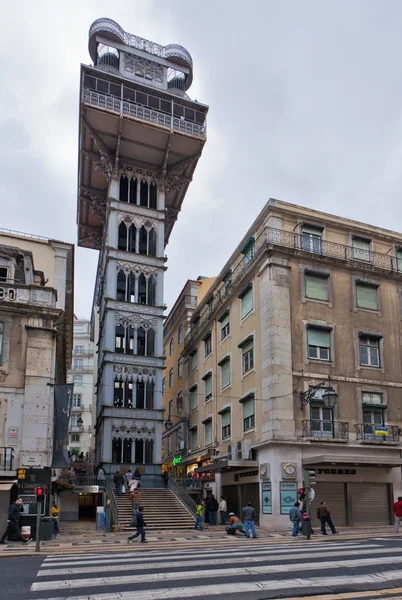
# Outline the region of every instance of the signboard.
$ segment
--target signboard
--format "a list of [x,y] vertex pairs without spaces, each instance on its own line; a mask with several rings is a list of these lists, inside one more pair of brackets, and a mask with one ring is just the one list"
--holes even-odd
[[265,514],[272,514],[272,494],[271,483],[269,482],[264,482],[261,487],[262,491],[262,513]]
[[14,439],[18,438],[18,428],[9,428],[8,431],[8,436],[10,439]]
[[64,468],[69,466],[69,460],[66,448],[66,441],[68,433],[68,428],[72,403],[73,384],[59,384],[54,386],[54,427],[53,450],[52,468]]
[[290,510],[294,505],[298,498],[297,482],[280,482],[280,496],[281,514],[289,514]]
[[388,436],[388,428],[389,427],[376,425],[375,428],[375,435],[384,436]]
[[40,454],[32,454],[22,453],[21,456],[20,461],[23,467],[41,467],[42,462],[42,458]]
[[99,493],[99,486],[74,486],[74,493]]
[[182,459],[182,456],[180,455],[178,456],[173,458],[173,466],[175,466],[181,463]]

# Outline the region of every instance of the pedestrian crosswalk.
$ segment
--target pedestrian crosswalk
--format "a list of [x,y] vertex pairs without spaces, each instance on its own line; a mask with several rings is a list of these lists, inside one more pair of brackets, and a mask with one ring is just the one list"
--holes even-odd
[[[290,598],[315,597],[325,599],[399,597],[390,590],[398,585],[402,588],[402,544],[396,540],[372,540],[364,542],[309,542],[301,540],[280,544],[261,543],[254,545],[252,540],[242,540],[239,546],[192,549],[139,551],[139,547],[129,546],[123,552],[56,555],[45,558],[30,589],[29,600],[133,600],[151,600],[191,598],[232,599]],[[362,596],[368,588],[372,596]]]

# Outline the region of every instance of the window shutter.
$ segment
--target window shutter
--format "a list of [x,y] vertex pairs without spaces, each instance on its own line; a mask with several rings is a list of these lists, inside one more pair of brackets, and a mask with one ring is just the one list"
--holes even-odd
[[231,417],[231,413],[230,409],[229,409],[224,412],[223,412],[221,416],[222,422],[222,427],[224,427],[230,425]]
[[191,409],[194,410],[198,408],[198,388],[194,388],[196,389],[191,390]]
[[196,369],[198,365],[198,352],[196,351],[192,354],[191,359],[191,364],[192,370]]
[[370,241],[362,238],[353,238],[353,248],[368,251],[370,250]]
[[305,278],[306,284],[306,296],[309,298],[321,300],[328,300],[328,278],[326,277],[318,276],[310,274],[306,274]]
[[223,319],[221,322],[221,329],[224,329],[229,323],[229,318],[230,320],[229,312]]
[[242,347],[242,351],[243,355],[245,354],[252,349],[253,349],[253,340]]
[[322,235],[322,230],[319,228],[307,225],[302,227],[302,233],[305,234],[310,234],[321,237]]
[[212,394],[212,377],[210,374],[205,380],[205,395],[206,397],[211,394]]
[[377,287],[370,285],[362,284],[358,283],[356,287],[357,291],[357,306],[361,308],[365,308],[373,310],[378,310],[378,292]]
[[243,419],[245,419],[254,415],[254,397],[251,397],[243,402]]
[[212,420],[210,420],[205,423],[205,445],[210,445],[212,442]]
[[325,329],[315,328],[310,327],[308,330],[308,344],[312,346],[317,346],[329,348],[330,346],[330,331]]
[[253,291],[251,287],[244,295],[241,299],[241,316],[243,320],[253,309]]
[[230,360],[226,360],[221,366],[221,387],[223,388],[229,385],[230,383]]

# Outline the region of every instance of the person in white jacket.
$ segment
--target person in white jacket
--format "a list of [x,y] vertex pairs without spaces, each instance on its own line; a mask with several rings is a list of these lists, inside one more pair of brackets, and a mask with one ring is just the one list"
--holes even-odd
[[218,510],[220,514],[220,524],[222,525],[226,525],[227,513],[227,503],[223,497],[222,498],[221,496],[219,505]]

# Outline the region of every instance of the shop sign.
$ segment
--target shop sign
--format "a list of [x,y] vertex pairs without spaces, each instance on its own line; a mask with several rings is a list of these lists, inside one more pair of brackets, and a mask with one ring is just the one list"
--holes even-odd
[[182,461],[182,456],[180,455],[178,456],[173,458],[173,466],[175,466],[181,463]]
[[250,471],[238,473],[234,475],[234,480],[235,482],[239,480],[239,478],[252,477],[258,476],[258,470],[252,470],[254,471]]
[[289,514],[290,510],[297,500],[297,482],[280,482],[280,496],[281,514]]
[[21,454],[21,461],[23,465],[23,466],[30,467],[41,467],[42,459],[41,455],[39,454],[23,454],[25,453]]
[[74,489],[74,493],[99,493],[99,486],[75,486]]
[[356,469],[334,468],[329,469],[329,468],[322,469],[319,468],[316,470],[318,475],[325,474],[325,475],[329,474],[334,475],[355,475],[357,471]]
[[375,435],[384,436],[388,436],[388,427],[380,426],[376,426],[375,429]]
[[269,482],[264,482],[266,483],[262,483],[262,513],[265,514],[272,514],[272,494],[271,483]]
[[18,429],[16,428],[9,428],[8,431],[8,437],[12,439],[18,438]]

